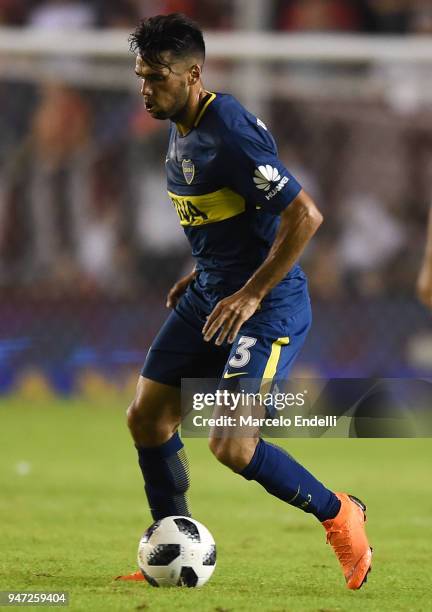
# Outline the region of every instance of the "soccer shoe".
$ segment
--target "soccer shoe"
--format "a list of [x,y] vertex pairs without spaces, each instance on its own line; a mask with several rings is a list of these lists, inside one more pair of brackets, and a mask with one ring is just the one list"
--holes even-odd
[[126,581],[146,581],[145,577],[144,576],[140,570],[139,570],[127,575],[123,575],[117,576],[114,580],[119,581],[117,580]]
[[326,520],[322,523],[327,533],[327,543],[331,544],[342,567],[348,589],[357,590],[367,581],[367,576],[371,569],[372,550],[369,545],[364,526],[366,506],[360,500],[353,496],[342,493],[335,493],[341,503],[341,507],[335,518]]

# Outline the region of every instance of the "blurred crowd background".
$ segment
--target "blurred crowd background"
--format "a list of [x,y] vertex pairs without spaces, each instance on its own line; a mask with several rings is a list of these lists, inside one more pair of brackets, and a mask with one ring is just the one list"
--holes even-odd
[[[78,373],[92,368],[112,378],[139,368],[152,338],[166,315],[163,299],[172,282],[192,268],[188,246],[165,192],[164,160],[167,135],[167,123],[154,121],[145,113],[133,73],[134,57],[93,62],[82,57],[26,58],[24,63],[0,52],[0,374],[0,391],[12,391],[22,373],[38,369],[60,393],[73,392]],[[326,220],[301,262],[309,276],[316,321],[297,370],[325,376],[409,376],[430,373],[432,365],[432,340],[429,314],[416,302],[414,287],[424,245],[432,182],[432,63],[350,62],[339,64],[292,61],[256,65],[246,75],[259,80],[259,91],[250,97],[241,62],[209,59],[206,82],[207,88],[233,93],[268,124],[278,142],[280,157],[314,197]],[[253,16],[246,0],[0,0],[0,25],[49,31],[113,28],[132,30],[140,18],[179,10],[198,20],[206,30],[234,31],[249,28],[290,33],[362,33],[393,35],[432,34],[432,4],[426,0],[267,0]]]
[[[242,14],[247,0],[153,0],[0,0],[0,24],[49,28],[64,25],[77,28],[91,27],[100,28],[131,27],[141,18],[161,13],[182,12],[198,20],[203,27],[210,29],[241,29],[245,26]],[[287,31],[353,31],[392,33],[425,32],[430,33],[432,29],[432,8],[429,0],[268,0],[266,10],[266,23],[261,25],[267,29]]]

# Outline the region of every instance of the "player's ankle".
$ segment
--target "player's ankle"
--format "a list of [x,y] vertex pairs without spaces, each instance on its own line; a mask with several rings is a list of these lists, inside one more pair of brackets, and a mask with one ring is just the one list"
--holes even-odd
[[321,511],[315,514],[316,518],[322,523],[336,518],[340,511],[341,507],[341,502],[335,494],[331,493],[330,499],[324,508],[319,510]]

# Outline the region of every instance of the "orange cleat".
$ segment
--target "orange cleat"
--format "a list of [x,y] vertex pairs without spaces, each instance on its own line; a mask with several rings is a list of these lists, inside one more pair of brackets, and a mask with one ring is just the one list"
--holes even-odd
[[121,575],[116,577],[115,580],[130,581],[146,581],[145,577],[144,576],[140,570],[139,570],[127,575]]
[[372,549],[369,545],[364,526],[366,506],[356,497],[342,493],[335,493],[341,503],[341,507],[337,516],[322,523],[327,533],[327,543],[331,544],[342,567],[348,589],[357,590],[367,581],[367,576],[371,569]]

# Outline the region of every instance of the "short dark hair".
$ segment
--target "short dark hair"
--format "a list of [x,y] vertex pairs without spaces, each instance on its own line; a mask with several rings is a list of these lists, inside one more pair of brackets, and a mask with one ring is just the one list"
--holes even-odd
[[191,55],[199,55],[204,62],[205,56],[205,45],[201,29],[195,22],[183,14],[179,13],[174,13],[167,15],[158,15],[142,20],[129,38],[130,50],[138,54],[147,62],[152,65],[167,65],[162,56],[164,52],[169,52],[179,58]]

